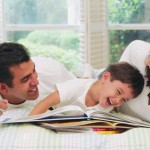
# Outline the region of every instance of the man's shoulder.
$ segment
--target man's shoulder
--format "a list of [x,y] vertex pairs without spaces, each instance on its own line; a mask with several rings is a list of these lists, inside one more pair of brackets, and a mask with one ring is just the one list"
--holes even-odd
[[44,78],[42,77],[46,78],[44,77],[50,77],[47,79],[52,80],[53,80],[53,76],[56,80],[64,81],[66,80],[75,78],[75,76],[64,67],[64,65],[57,61],[51,58],[37,57],[32,57],[30,58],[34,61],[35,65],[35,68],[38,74],[38,76]]
[[32,61],[33,60],[36,65],[41,66],[60,66],[58,67],[63,66],[61,63],[51,58],[39,57],[31,57]]
[[61,70],[65,70],[65,67],[59,62],[51,58],[37,57],[32,57],[32,59],[35,64],[36,72],[37,70],[38,74],[48,74],[55,73],[53,74],[57,73],[57,74],[61,72]]

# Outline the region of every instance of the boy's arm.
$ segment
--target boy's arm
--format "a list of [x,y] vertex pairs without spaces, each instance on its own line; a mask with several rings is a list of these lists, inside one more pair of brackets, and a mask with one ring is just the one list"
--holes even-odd
[[40,114],[45,112],[51,107],[59,103],[60,103],[60,99],[58,91],[56,91],[54,92],[49,95],[44,99],[37,104],[32,110],[29,114],[29,116]]

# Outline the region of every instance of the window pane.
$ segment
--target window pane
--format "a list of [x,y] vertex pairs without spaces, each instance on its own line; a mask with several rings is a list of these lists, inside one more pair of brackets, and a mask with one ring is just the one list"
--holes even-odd
[[79,54],[79,37],[77,33],[73,31],[65,30],[61,31],[56,31],[52,30],[54,31],[41,31],[23,32],[25,31],[19,32],[15,32],[17,31],[11,32],[7,32],[7,38],[9,41],[13,41],[18,42],[24,45],[29,49],[32,56],[36,56],[49,57],[53,58],[64,64],[68,69],[72,71],[78,66],[79,60],[78,58]]
[[110,41],[110,62],[117,62],[119,59],[121,55],[130,42],[132,42],[134,40],[143,40],[149,42],[150,42],[150,31],[140,30],[124,30],[126,31],[121,30],[118,30],[114,31],[109,31]]
[[[4,13],[5,19],[5,23],[10,24],[65,24],[72,23],[76,24],[79,19],[76,18],[79,16],[79,8],[77,11],[78,0],[77,1],[67,0],[5,0],[4,3],[4,9],[5,15]],[[73,22],[70,21],[74,20],[73,21]]]
[[149,11],[150,1],[148,0],[114,0],[108,0],[109,15],[109,19],[108,19],[110,24],[130,23],[148,23],[150,22],[150,18]]

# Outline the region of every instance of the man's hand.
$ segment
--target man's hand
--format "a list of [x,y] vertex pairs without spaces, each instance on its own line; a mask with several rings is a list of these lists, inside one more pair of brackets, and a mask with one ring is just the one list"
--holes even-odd
[[0,101],[0,115],[2,115],[4,110],[8,109],[7,108],[7,103],[9,102],[5,99],[1,100]]

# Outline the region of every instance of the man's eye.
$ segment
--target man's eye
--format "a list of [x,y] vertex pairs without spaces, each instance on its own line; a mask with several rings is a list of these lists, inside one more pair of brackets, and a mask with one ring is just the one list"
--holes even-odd
[[21,81],[23,82],[27,82],[28,80],[28,78],[25,78]]

